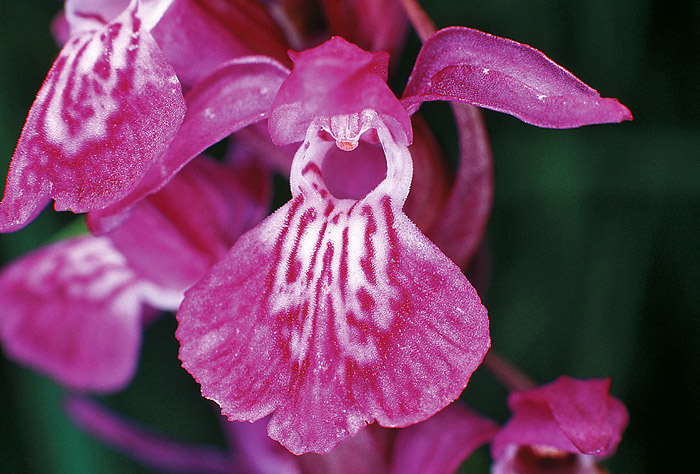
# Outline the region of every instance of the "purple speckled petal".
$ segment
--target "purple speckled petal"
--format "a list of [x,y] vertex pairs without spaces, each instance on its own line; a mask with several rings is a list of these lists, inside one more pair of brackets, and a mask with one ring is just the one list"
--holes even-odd
[[602,98],[598,92],[589,87],[563,68],[532,47],[465,27],[450,27],[438,31],[423,45],[403,95],[402,102],[410,112],[415,112],[424,100],[444,100],[462,102],[511,114],[526,122],[537,126],[555,128],[569,128],[598,123],[619,122],[633,118],[628,109],[612,98]]
[[459,402],[455,402],[427,420],[401,430],[397,434],[392,457],[390,474],[451,474],[456,472],[461,463],[480,446],[490,440],[499,428],[495,422],[479,415]]
[[223,65],[193,88],[186,96],[188,110],[177,136],[163,156],[160,166],[154,167],[131,193],[119,202],[106,208],[92,212],[87,220],[92,233],[101,234],[119,225],[128,215],[128,210],[145,197],[161,189],[182,167],[209,147],[237,130],[264,119],[281,83],[288,76],[288,70],[271,58],[250,56],[233,60]]
[[[291,174],[292,200],[236,242],[229,254],[188,291],[179,312],[177,336],[181,343],[180,355],[184,366],[202,386],[203,396],[215,400],[230,419],[254,421],[272,413],[267,433],[297,455],[306,452],[326,453],[374,420],[386,427],[402,427],[424,420],[457,398],[490,346],[486,311],[473,288],[455,265],[400,212],[411,178],[411,160],[406,147],[397,143],[375,114],[372,121],[386,154],[387,178],[361,200],[334,198],[323,183],[323,158],[336,145],[312,125],[294,160]],[[332,127],[325,123],[322,130],[331,134]],[[362,152],[362,142],[352,154]]]
[[101,208],[124,197],[158,161],[173,138],[184,116],[185,104],[177,77],[141,20],[137,7],[140,3],[134,2],[122,14],[99,30],[88,31],[73,37],[63,49],[48,75],[31,109],[10,166],[4,198],[0,204],[0,231],[15,230],[25,225],[49,197],[54,198],[56,209],[83,212]]
[[85,237],[56,243],[26,255],[5,268],[0,276],[0,338],[7,355],[55,378],[59,382],[75,390],[110,391],[122,388],[131,378],[135,370],[141,341],[142,313],[145,304],[172,310],[177,308],[183,293],[163,290],[139,277],[128,265],[124,257],[104,238]]

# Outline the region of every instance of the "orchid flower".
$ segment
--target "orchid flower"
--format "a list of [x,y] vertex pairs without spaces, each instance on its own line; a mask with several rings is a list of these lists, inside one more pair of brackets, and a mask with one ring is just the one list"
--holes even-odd
[[129,220],[105,237],[81,236],[48,245],[15,261],[0,273],[0,340],[8,356],[50,376],[69,389],[78,391],[109,392],[124,388],[132,378],[137,366],[142,330],[161,310],[176,311],[182,300],[184,291],[222,256],[239,235],[262,219],[267,209],[269,188],[266,177],[245,173],[245,166],[237,169],[200,157],[192,162],[162,190],[142,201],[135,207]]
[[511,393],[507,401],[513,416],[494,438],[491,447],[494,463],[492,474],[558,472],[572,474],[594,474],[602,472],[597,464],[599,460],[613,454],[628,422],[628,413],[623,403],[609,394],[610,379],[594,379],[580,380],[562,376],[551,383],[525,391]]
[[[524,119],[543,125],[542,116],[562,116],[546,125],[563,127],[628,118],[628,111],[614,99],[601,99],[598,94],[530,48],[468,29],[454,28],[436,33],[422,50],[401,103],[386,86],[388,56],[381,53],[368,53],[337,37],[312,50],[290,54],[295,67],[279,88],[269,108],[269,129],[273,142],[281,145],[304,140],[293,159],[290,177],[292,200],[236,242],[231,251],[188,291],[178,314],[182,361],[202,387],[203,395],[216,401],[231,420],[255,421],[272,413],[267,432],[294,453],[330,451],[339,442],[375,420],[382,426],[407,426],[431,416],[458,397],[489,347],[487,315],[476,294],[457,267],[408,220],[402,210],[411,183],[412,164],[408,146],[413,139],[409,114],[421,101],[436,98],[435,87],[442,87],[441,97],[476,102],[465,83],[454,85],[460,70],[472,71],[473,57],[466,45],[489,54],[494,66],[504,67],[492,58],[500,51],[517,51],[518,64],[501,57],[514,81],[503,86],[501,75],[487,75],[478,61],[478,104],[498,108],[506,86],[518,100],[511,107]],[[333,160],[344,159],[342,189],[332,189]],[[463,52],[444,59],[434,48],[445,48],[444,41],[463,46]],[[550,102],[533,97],[533,90],[566,98]],[[502,93],[489,95],[486,86],[492,79]],[[574,102],[578,113],[571,119],[565,110]],[[529,70],[537,64],[545,77],[541,80]],[[383,156],[383,166],[366,164]],[[474,75],[464,73],[463,80],[469,84]],[[362,179],[354,181],[355,169]]]
[[[488,317],[478,295],[461,271],[478,244],[490,203],[490,181],[486,173],[475,199],[462,189],[449,197],[443,209],[454,211],[464,196],[479,209],[461,222],[458,235],[470,237],[466,249],[450,247],[450,227],[462,213],[452,213],[426,230],[455,258],[456,264],[408,218],[404,208],[414,176],[412,116],[425,100],[449,100],[509,113],[533,125],[562,128],[630,119],[629,111],[613,99],[605,98],[531,47],[461,26],[440,30],[425,40],[401,100],[387,86],[389,54],[367,52],[339,37],[308,50],[291,53],[292,71],[279,58],[264,55],[229,58],[236,53],[224,52],[204,68],[206,75],[181,65],[183,78],[190,77],[183,97],[179,74],[166,52],[179,50],[169,42],[167,19],[185,17],[176,11],[184,2],[133,0],[113,19],[66,15],[71,35],[33,105],[13,159],[0,212],[0,229],[11,230],[27,224],[51,197],[57,209],[87,212],[89,229],[98,234],[121,229],[139,206],[181,174],[183,167],[210,146],[248,126],[267,119],[271,141],[279,147],[301,142],[290,166],[291,200],[247,233],[189,289],[177,315],[182,364],[202,386],[203,395],[216,401],[231,420],[256,421],[271,414],[267,433],[297,455],[309,451],[325,453],[375,420],[384,427],[403,427],[425,420],[458,398],[489,348]],[[358,33],[358,41],[395,46],[399,32],[382,40],[372,29]],[[465,167],[463,184],[470,182],[470,170]],[[348,24],[333,16],[337,28]]]

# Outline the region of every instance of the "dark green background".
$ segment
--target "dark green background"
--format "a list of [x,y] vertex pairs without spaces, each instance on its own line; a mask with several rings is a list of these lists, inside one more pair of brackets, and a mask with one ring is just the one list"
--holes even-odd
[[[615,96],[632,110],[634,122],[563,131],[536,129],[508,116],[485,112],[496,161],[496,198],[489,234],[493,276],[485,301],[491,313],[493,348],[511,359],[539,382],[546,382],[563,373],[579,377],[613,376],[613,391],[631,410],[631,422],[615,457],[605,464],[615,473],[681,472],[686,464],[694,465],[697,440],[683,433],[698,431],[698,377],[700,294],[698,231],[700,227],[700,2],[693,0],[493,0],[489,2],[437,0],[423,3],[439,26],[465,25],[536,46],[606,96]],[[0,471],[12,473],[118,473],[147,471],[87,437],[72,427],[60,410],[60,389],[47,380],[0,356]],[[147,330],[142,363],[136,381],[126,392],[105,398],[106,403],[135,418],[187,440],[222,443],[213,409],[199,397],[197,386],[178,365],[174,318],[166,318]],[[57,51],[47,27],[62,3],[50,0],[0,1],[0,159],[5,170],[28,110]],[[51,238],[69,218],[48,212],[25,230],[0,237],[0,259],[3,263]],[[503,402],[505,393],[482,368],[476,373],[464,396],[477,408],[501,421],[508,417]],[[444,106],[431,104],[425,110],[446,146],[453,149],[454,134]],[[467,472],[487,472],[487,458],[483,449],[463,468]]]

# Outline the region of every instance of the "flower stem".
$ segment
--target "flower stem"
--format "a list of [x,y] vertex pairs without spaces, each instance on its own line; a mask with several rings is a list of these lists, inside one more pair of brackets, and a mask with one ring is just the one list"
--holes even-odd
[[434,24],[427,14],[418,3],[417,0],[401,0],[401,3],[410,21],[417,33],[422,43],[425,43],[429,37],[433,35],[437,31]]
[[490,350],[484,358],[484,364],[491,373],[495,376],[498,381],[510,391],[523,391],[531,389],[538,385],[527,375],[517,368],[510,362],[492,350]]

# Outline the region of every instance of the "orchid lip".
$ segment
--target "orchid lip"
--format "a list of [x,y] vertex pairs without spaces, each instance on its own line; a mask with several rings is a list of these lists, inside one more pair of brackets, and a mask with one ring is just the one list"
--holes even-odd
[[[293,161],[290,176],[292,200],[238,240],[226,256],[189,290],[178,313],[181,361],[202,387],[202,394],[218,403],[229,420],[254,421],[272,413],[267,433],[297,455],[307,452],[327,453],[342,440],[374,421],[385,427],[401,427],[424,420],[457,398],[490,346],[487,314],[475,291],[457,267],[401,212],[410,187],[413,166],[408,147],[396,139],[377,111],[367,109],[357,113],[312,119]],[[385,178],[360,198],[338,198],[330,192],[324,177],[324,162],[341,142],[359,143],[360,147],[348,154],[346,175],[353,179],[353,158],[362,159],[365,143],[372,147],[377,137],[386,166]]]

